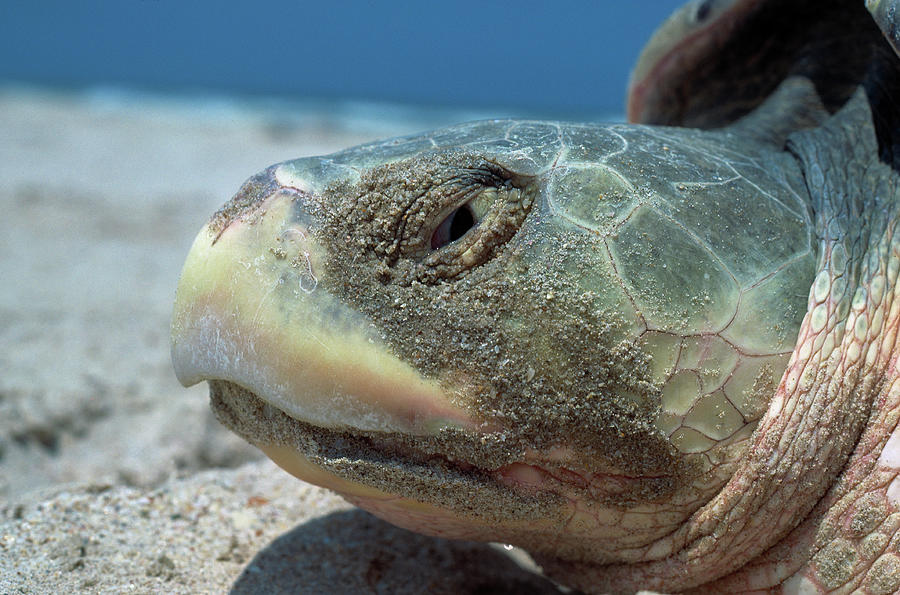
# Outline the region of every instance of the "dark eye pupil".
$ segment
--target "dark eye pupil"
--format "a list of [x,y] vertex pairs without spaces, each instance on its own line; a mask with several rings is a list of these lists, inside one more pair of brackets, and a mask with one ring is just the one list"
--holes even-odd
[[449,235],[449,241],[452,242],[457,240],[463,236],[467,231],[473,227],[474,223],[474,219],[471,210],[466,207],[462,207],[454,212],[451,216],[452,220],[450,224]]
[[695,17],[695,21],[699,23],[703,22],[709,15],[713,4],[713,0],[704,0],[696,7]]
[[475,219],[471,210],[468,205],[463,205],[448,216],[439,226],[435,231],[431,240],[431,245],[432,249],[438,249],[461,238],[464,235],[475,225]]

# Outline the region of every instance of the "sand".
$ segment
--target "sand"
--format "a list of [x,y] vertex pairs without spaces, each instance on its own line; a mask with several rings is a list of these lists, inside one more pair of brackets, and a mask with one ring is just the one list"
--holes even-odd
[[383,118],[321,105],[289,113],[279,109],[241,106],[228,101],[176,101],[107,94],[55,95],[29,89],[0,89],[0,210],[4,227],[0,242],[0,593],[152,592],[209,593],[553,593],[559,589],[521,566],[502,547],[432,539],[397,529],[347,505],[337,496],[289,477],[215,422],[207,406],[205,386],[181,388],[171,371],[168,348],[169,316],[180,266],[196,231],[248,176],[275,161],[327,152],[375,138],[410,132],[453,118],[444,114],[411,117],[400,109]]

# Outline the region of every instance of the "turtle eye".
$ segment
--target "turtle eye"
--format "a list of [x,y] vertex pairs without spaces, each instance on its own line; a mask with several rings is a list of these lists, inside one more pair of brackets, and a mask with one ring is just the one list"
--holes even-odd
[[710,16],[715,7],[716,1],[714,0],[700,0],[695,4],[692,16],[693,16],[693,23],[700,24],[706,21]]
[[474,227],[476,223],[476,219],[471,206],[467,203],[453,210],[440,224],[435,230],[431,238],[431,248],[435,250],[439,249],[463,237],[468,231]]
[[[480,158],[473,164],[459,161],[463,158],[454,153],[441,158],[449,161],[445,171],[438,170],[429,174],[420,187],[428,185],[406,208],[394,229],[400,234],[394,239],[399,250],[398,260],[403,258],[414,267],[417,282],[430,283],[453,280],[492,259],[515,234],[523,223],[538,193],[538,186],[531,177],[512,173],[500,166]],[[409,191],[411,181],[404,177],[402,191]]]

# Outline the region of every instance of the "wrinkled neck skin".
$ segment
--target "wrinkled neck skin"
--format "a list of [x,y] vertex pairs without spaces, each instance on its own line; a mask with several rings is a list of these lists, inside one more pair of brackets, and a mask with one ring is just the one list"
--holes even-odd
[[718,495],[694,514],[680,529],[662,540],[672,549],[656,561],[633,565],[595,567],[541,559],[546,571],[580,588],[604,593],[644,589],[729,593],[775,588],[790,592],[814,592],[862,588],[885,593],[900,589],[900,558],[897,554],[898,509],[900,505],[900,431],[895,430],[900,412],[900,383],[897,372],[897,332],[900,321],[900,303],[894,299],[900,259],[900,237],[896,228],[900,187],[882,138],[875,131],[869,97],[860,89],[848,103],[821,127],[789,136],[786,150],[795,157],[804,174],[815,217],[819,249],[818,272],[809,294],[807,311],[788,367],[734,474]]

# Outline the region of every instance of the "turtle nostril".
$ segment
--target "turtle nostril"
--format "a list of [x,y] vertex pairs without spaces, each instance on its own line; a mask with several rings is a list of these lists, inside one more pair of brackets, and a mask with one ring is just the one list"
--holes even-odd
[[438,227],[432,235],[431,244],[432,249],[438,249],[461,238],[466,233],[475,225],[475,219],[471,209],[468,205],[463,205],[451,213]]

